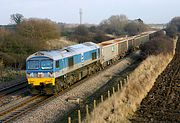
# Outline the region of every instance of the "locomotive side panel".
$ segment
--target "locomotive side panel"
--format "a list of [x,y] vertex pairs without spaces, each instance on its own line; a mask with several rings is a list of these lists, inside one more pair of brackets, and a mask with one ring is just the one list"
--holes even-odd
[[[64,68],[61,70],[63,71],[61,75],[60,73],[58,76],[55,77],[58,77],[73,71],[78,69],[82,67],[92,63],[99,60],[98,51],[98,49],[94,50],[93,50],[86,52],[76,55],[69,57],[67,57],[63,59],[64,63]],[[57,73],[59,72],[57,71],[56,71]]]

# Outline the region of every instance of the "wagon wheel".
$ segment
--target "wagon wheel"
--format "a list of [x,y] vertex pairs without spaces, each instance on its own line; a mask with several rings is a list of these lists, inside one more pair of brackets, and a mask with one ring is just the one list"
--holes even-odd
[[68,79],[68,85],[72,85],[74,82],[74,78],[72,74]]

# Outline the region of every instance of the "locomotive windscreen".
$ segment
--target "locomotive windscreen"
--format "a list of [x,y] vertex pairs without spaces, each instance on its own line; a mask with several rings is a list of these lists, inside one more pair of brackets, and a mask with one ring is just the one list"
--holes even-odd
[[41,63],[41,69],[52,69],[53,67],[53,62],[50,60],[42,60]]
[[39,62],[38,60],[31,60],[29,61],[28,62],[28,69],[34,70],[35,69],[39,69],[39,65],[40,67]]

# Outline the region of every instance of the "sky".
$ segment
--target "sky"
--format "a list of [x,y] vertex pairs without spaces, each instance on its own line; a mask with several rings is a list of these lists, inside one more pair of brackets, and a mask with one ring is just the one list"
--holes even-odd
[[79,9],[82,8],[82,23],[97,24],[98,24],[103,20],[108,18],[112,15],[118,15],[122,14],[126,15],[129,19],[133,20],[134,19],[140,18],[146,23],[168,23],[172,18],[176,16],[180,16],[180,0],[0,0],[0,25],[7,24],[11,23],[10,19],[10,15],[13,14],[18,13],[22,14],[25,18],[46,18],[51,19],[51,20],[56,22],[75,23],[79,23]]

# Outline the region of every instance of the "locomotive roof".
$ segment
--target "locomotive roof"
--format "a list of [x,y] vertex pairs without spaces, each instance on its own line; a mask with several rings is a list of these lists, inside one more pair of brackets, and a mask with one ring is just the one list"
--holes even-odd
[[65,47],[63,49],[55,50],[43,51],[39,51],[31,55],[27,58],[27,60],[34,57],[42,57],[40,56],[48,57],[54,60],[56,60],[67,57],[78,54],[85,52],[87,52],[98,48],[100,47],[96,44],[92,42],[84,42],[86,43],[78,44],[74,45]]

